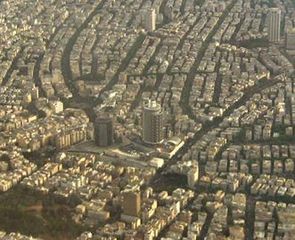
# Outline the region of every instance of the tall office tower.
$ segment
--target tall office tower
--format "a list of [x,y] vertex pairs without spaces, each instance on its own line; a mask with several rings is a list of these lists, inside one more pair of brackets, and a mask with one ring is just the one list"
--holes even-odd
[[123,195],[123,205],[122,203],[123,210],[123,214],[128,216],[139,217],[140,212],[141,208],[141,198],[140,193],[141,192],[129,190],[131,191],[124,192]]
[[143,121],[142,119],[143,127],[143,134],[142,132],[143,141],[149,144],[157,144],[163,141],[163,113],[160,104],[158,104],[154,101],[149,100],[144,104],[143,109]]
[[286,49],[289,50],[295,50],[295,28],[291,28],[293,29],[288,29],[287,33],[286,34]]
[[268,38],[270,42],[277,43],[280,41],[280,36],[281,18],[281,10],[278,8],[270,8],[268,18]]
[[152,9],[147,10],[145,22],[146,27],[146,31],[151,32],[155,30],[156,28],[156,13],[155,9],[152,8]]
[[94,128],[95,142],[98,146],[104,147],[112,145],[114,142],[113,122],[112,118],[109,116],[101,116],[97,118],[94,124]]

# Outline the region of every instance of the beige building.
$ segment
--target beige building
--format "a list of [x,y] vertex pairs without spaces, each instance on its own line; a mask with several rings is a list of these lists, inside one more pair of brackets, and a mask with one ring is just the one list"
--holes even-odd
[[156,30],[156,13],[155,9],[152,8],[152,9],[147,10],[145,22],[146,31],[151,32]]
[[286,34],[286,49],[289,50],[295,50],[295,28],[291,28],[293,29],[289,29]]
[[141,205],[141,199],[140,192],[127,191],[129,192],[123,192],[123,205],[122,203],[123,210],[123,214],[126,215],[136,217],[138,217],[140,213]]
[[199,170],[198,166],[194,166],[192,169],[190,169],[187,175],[188,186],[191,188],[194,188],[199,178]]

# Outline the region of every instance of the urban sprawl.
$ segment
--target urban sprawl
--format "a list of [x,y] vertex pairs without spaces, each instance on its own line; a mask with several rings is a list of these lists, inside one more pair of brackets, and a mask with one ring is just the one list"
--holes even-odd
[[[291,0],[47,0],[2,0],[0,4],[0,185],[0,239],[8,239],[145,240],[188,240],[205,239],[209,240],[270,239],[295,240],[295,1]],[[38,216],[41,222],[46,220],[45,213],[54,209],[63,209],[55,212],[55,222],[64,221],[74,226],[75,234],[55,225],[56,232],[37,234],[38,226],[24,228],[20,223],[29,226],[25,216]],[[19,196],[18,203],[8,213],[9,196]],[[38,205],[24,206],[28,197],[42,202]],[[7,214],[18,212],[23,219]]]

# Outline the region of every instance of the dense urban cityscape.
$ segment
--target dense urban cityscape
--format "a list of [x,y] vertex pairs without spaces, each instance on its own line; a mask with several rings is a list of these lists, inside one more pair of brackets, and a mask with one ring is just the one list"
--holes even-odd
[[241,240],[293,240],[295,235],[295,0],[49,0],[1,0],[0,5],[1,52],[0,64],[0,239],[7,240],[23,239],[56,240],[197,240]]

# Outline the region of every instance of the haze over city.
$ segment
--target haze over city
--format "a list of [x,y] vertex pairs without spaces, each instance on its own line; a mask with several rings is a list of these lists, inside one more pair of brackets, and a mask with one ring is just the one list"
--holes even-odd
[[295,240],[295,0],[12,0],[1,0],[0,6],[0,240]]

